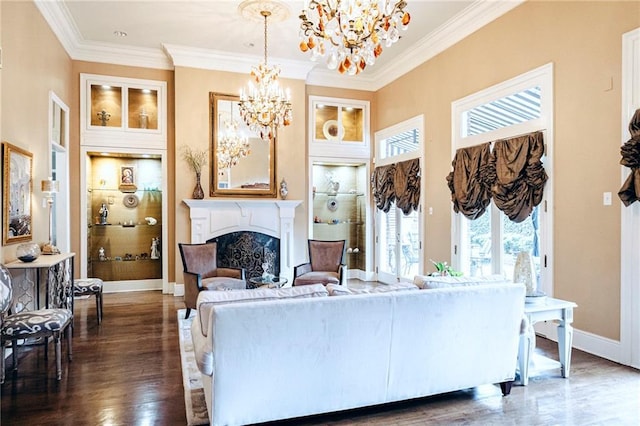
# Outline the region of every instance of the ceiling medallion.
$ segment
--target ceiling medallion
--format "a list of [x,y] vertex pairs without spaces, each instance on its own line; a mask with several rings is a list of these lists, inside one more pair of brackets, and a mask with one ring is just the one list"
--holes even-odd
[[275,139],[275,132],[278,127],[287,126],[292,122],[292,109],[289,90],[285,92],[279,85],[278,79],[281,70],[276,66],[269,66],[267,62],[268,53],[267,36],[267,19],[285,20],[289,14],[288,8],[283,3],[276,1],[254,0],[248,0],[241,3],[238,8],[242,16],[255,19],[256,15],[264,20],[264,61],[257,66],[252,68],[251,76],[254,83],[250,82],[248,90],[242,90],[240,96],[240,112],[244,122],[248,125],[250,130],[260,135],[263,140],[268,141]]
[[309,0],[307,6],[301,11],[300,48],[303,52],[312,51],[311,61],[315,61],[321,57],[326,57],[327,68],[351,75],[359,74],[368,65],[373,65],[382,52],[382,43],[389,47],[400,39],[399,29],[406,30],[410,21],[410,14],[404,10],[407,5],[406,1],[386,0]]

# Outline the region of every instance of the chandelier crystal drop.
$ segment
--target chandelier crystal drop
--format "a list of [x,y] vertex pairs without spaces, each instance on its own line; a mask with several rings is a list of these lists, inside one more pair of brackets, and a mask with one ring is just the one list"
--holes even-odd
[[238,164],[239,160],[249,155],[251,151],[248,137],[240,136],[238,129],[238,122],[234,120],[225,120],[224,124],[225,130],[219,136],[217,144],[217,163],[219,174],[224,174],[226,170]]
[[240,115],[251,131],[257,133],[265,141],[274,140],[276,128],[290,125],[292,120],[292,108],[289,91],[284,91],[280,86],[278,80],[280,69],[276,66],[269,66],[267,62],[267,18],[271,15],[271,11],[261,11],[260,13],[264,18],[264,62],[252,68],[251,74],[253,81],[249,83],[248,90],[242,89],[240,96]]
[[301,40],[299,47],[304,52],[310,51],[312,55],[311,60],[315,61],[325,56],[328,68],[352,75],[360,73],[368,65],[373,65],[382,52],[384,46],[389,47],[400,39],[399,30],[406,30],[410,21],[410,14],[404,10],[408,4],[404,1],[388,0],[309,0],[300,16],[302,22],[299,36]]

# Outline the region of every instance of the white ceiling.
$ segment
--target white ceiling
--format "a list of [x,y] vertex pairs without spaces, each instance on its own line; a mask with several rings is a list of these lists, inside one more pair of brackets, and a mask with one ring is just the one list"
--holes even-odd
[[[263,59],[264,36],[263,22],[246,20],[238,11],[239,0],[198,1],[194,0],[101,0],[64,0],[58,1],[34,0],[49,24],[73,59],[157,68],[172,69],[175,65],[249,73],[251,67]],[[298,49],[300,23],[299,14],[303,7],[303,1],[285,1],[290,11],[289,18],[281,22],[269,22],[268,33],[269,63],[280,65],[283,77],[304,79],[310,84],[314,84],[370,90],[376,90],[418,65],[519,4],[521,0],[514,1],[408,0],[407,10],[411,15],[411,23],[399,42],[384,50],[374,66],[370,66],[358,76],[340,76],[338,72],[327,70],[325,64],[310,62],[310,52],[304,53]],[[115,31],[127,32],[127,37],[116,37]]]

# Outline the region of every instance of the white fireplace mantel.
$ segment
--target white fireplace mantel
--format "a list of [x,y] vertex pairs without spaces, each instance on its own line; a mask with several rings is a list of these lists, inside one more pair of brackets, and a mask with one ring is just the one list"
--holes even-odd
[[191,229],[191,243],[203,243],[211,239],[228,233],[246,231],[259,232],[280,239],[280,274],[285,277],[291,277],[293,273],[293,267],[294,239],[293,232],[296,207],[301,204],[303,200],[251,199],[205,199],[201,200],[187,199],[182,200],[190,209]]

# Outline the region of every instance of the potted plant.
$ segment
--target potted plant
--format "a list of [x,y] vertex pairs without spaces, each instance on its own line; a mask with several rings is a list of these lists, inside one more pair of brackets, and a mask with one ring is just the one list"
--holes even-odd
[[201,174],[202,168],[207,162],[208,150],[200,150],[184,145],[181,150],[182,158],[196,174],[196,184],[192,196],[195,199],[204,199],[204,192],[201,183]]
[[444,262],[438,262],[431,260],[431,261],[436,268],[436,272],[431,275],[444,276],[463,276],[462,272],[457,271],[453,269],[450,265],[448,265],[446,261]]

